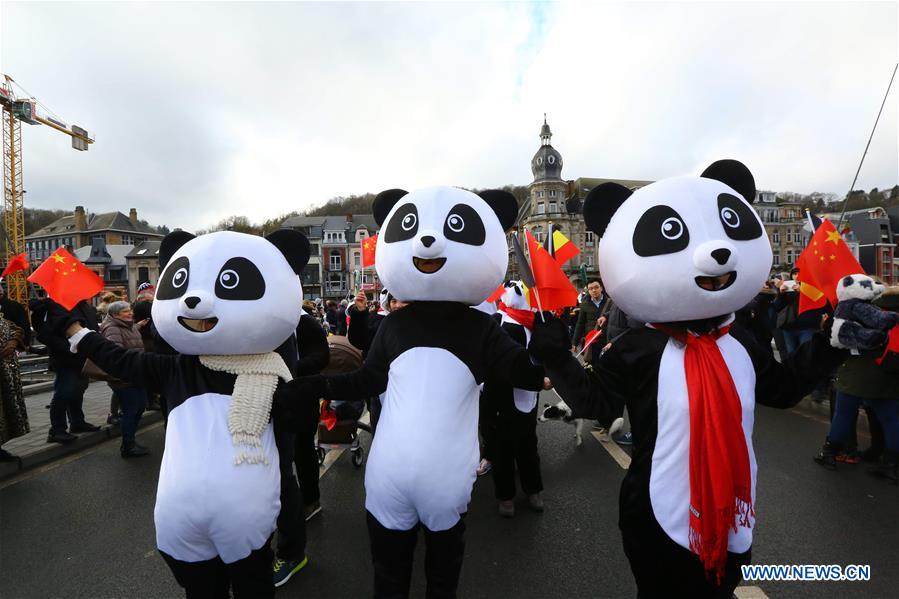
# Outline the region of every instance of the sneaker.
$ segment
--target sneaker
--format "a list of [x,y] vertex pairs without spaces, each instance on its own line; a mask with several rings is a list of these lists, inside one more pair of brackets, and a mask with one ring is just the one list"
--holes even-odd
[[109,413],[106,420],[107,424],[112,425],[118,425],[120,422],[120,417],[116,415],[110,414]]
[[56,432],[58,433],[51,432],[48,434],[47,443],[56,443],[67,444],[75,441],[78,437],[67,432],[63,431],[64,432]]
[[477,470],[476,469],[477,476],[482,476],[486,474],[491,471],[492,467],[492,463],[488,460],[482,459],[479,464]]
[[504,501],[499,501],[498,508],[499,515],[506,518],[513,518],[515,513],[514,500],[502,500]]
[[539,493],[535,493],[528,496],[528,504],[531,510],[539,513],[544,511],[545,507],[543,499]]
[[99,431],[100,427],[83,421],[82,423],[72,424],[69,428],[69,433],[87,433]]
[[597,431],[601,433],[606,431],[606,428],[597,420],[595,421],[594,421],[592,425],[592,429]]
[[273,583],[275,587],[279,587],[287,583],[291,577],[305,567],[308,562],[308,556],[304,556],[303,560],[287,561],[280,559],[276,559],[273,568]]
[[620,445],[633,445],[633,440],[631,432],[627,432],[619,435],[613,440]]
[[18,460],[18,458],[12,454],[5,450],[0,449],[0,462],[14,462]]
[[860,460],[860,457],[858,453],[854,451],[849,452],[845,452],[838,454],[835,458],[836,461],[848,464],[858,464]]
[[313,517],[321,512],[322,509],[319,501],[314,502],[314,503],[304,506],[305,520],[308,521]]

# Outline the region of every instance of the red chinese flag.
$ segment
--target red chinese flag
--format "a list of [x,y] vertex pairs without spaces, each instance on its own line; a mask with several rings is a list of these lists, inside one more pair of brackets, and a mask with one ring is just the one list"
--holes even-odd
[[529,231],[526,231],[526,236],[529,254],[534,277],[536,290],[535,299],[539,299],[539,307],[543,310],[553,310],[576,305],[578,293],[553,257],[542,246],[538,244]]
[[583,350],[586,350],[588,346],[598,339],[602,333],[602,329],[595,329],[586,333],[584,340]]
[[330,431],[337,425],[337,419],[336,412],[330,409],[330,402],[326,400],[322,400],[320,404],[320,421],[325,424],[326,429]]
[[799,309],[800,314],[808,310],[823,308],[827,305],[827,299],[822,291],[807,283],[800,283]]
[[505,291],[505,284],[500,284],[499,286],[485,301],[492,303],[494,303],[500,299]]
[[93,297],[104,288],[103,280],[95,273],[89,269],[63,248],[59,248],[28,277],[28,281],[39,285],[46,290],[50,298],[70,311],[80,301]]
[[375,260],[377,239],[378,235],[376,235],[366,238],[362,243],[362,264],[363,268],[375,265]]
[[26,258],[26,253],[22,253],[12,257],[4,270],[0,274],[0,276],[5,277],[10,274],[30,268],[30,265]]
[[[847,275],[865,272],[831,222],[825,219],[815,232],[808,245],[795,262],[800,271],[796,279],[801,283],[811,285],[815,290],[819,290],[833,307],[837,304],[836,288],[840,279]],[[800,308],[800,313],[814,306],[815,294],[804,293],[800,297],[800,302],[804,294],[808,299]]]

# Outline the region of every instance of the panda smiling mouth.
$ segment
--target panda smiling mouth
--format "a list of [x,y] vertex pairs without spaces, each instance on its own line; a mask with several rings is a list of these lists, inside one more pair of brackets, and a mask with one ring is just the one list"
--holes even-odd
[[696,284],[703,289],[709,291],[719,291],[727,288],[733,284],[736,279],[737,274],[735,270],[717,277],[699,276],[695,277]]
[[415,257],[413,257],[413,262],[416,268],[421,272],[427,274],[433,274],[442,268],[446,261],[445,257],[430,259],[426,259]]
[[211,330],[216,326],[218,319],[214,317],[206,319],[191,319],[182,317],[178,317],[178,322],[183,326],[193,332],[207,332]]

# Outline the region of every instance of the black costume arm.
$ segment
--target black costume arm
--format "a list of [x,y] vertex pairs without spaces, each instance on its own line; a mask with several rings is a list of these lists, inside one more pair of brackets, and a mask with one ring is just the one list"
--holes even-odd
[[354,401],[376,396],[386,390],[389,365],[385,343],[384,327],[381,327],[372,344],[367,354],[363,367],[351,373],[326,376],[322,376],[321,396],[327,399]]
[[163,355],[135,350],[127,350],[121,346],[104,338],[99,333],[88,333],[78,344],[78,354],[90,359],[108,374],[127,382],[157,390],[161,388],[163,382],[177,374],[177,356]]
[[361,351],[367,352],[373,340],[369,330],[371,317],[367,310],[357,310],[354,306],[350,306],[347,311],[350,320],[347,331],[347,338],[350,343]]
[[323,329],[311,316],[303,315],[300,320],[297,329],[298,349],[299,357],[296,367],[296,376],[317,374],[328,365],[330,356],[327,338]]
[[585,369],[574,357],[570,356],[562,362],[546,367],[555,390],[571,409],[574,418],[584,418],[595,419],[608,428],[614,420],[622,415],[625,404],[625,397],[618,390],[626,386],[625,373],[628,367],[623,364],[613,346],[610,351],[603,354],[592,369]]
[[831,347],[826,334],[822,331],[816,332],[810,340],[800,346],[792,354],[781,356],[782,362],[775,360],[772,351],[759,345],[751,334],[742,328],[732,326],[731,333],[748,351],[756,373],[756,386],[755,391],[756,403],[777,408],[790,408],[796,404],[848,357],[848,351]]
[[571,345],[576,347],[583,337],[585,332],[586,324],[586,311],[581,305],[578,316],[571,340]]
[[545,372],[543,366],[533,363],[527,350],[517,342],[492,318],[484,319],[489,324],[483,347],[487,370],[492,380],[518,388],[533,391],[542,391]]

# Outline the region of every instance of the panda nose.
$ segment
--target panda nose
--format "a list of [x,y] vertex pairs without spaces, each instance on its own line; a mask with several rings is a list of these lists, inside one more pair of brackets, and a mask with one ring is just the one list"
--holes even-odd
[[421,241],[423,245],[427,248],[429,248],[436,240],[436,238],[432,236],[428,235],[421,237]]
[[732,251],[722,248],[711,251],[711,255],[720,266],[726,264],[730,257]]
[[201,298],[194,296],[184,298],[184,302],[190,309],[194,309],[200,302]]

